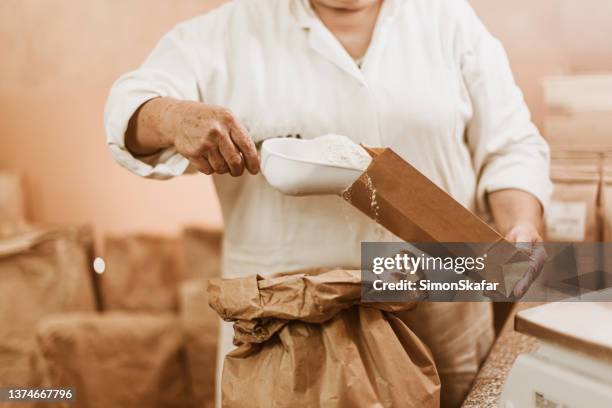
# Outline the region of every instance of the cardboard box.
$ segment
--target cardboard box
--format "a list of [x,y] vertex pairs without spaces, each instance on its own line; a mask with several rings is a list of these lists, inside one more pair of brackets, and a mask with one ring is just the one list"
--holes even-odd
[[184,263],[183,245],[180,239],[143,234],[120,237],[108,237],[105,241],[105,252],[106,270],[99,278],[101,295],[104,310],[121,310],[157,312],[178,311],[178,285],[188,277],[185,270]]
[[194,279],[182,283],[180,287],[180,318],[186,337],[185,341],[190,382],[196,407],[203,407],[213,408],[215,399],[215,384],[217,349],[220,319],[208,304],[208,296],[206,292],[206,281],[202,279]]
[[0,238],[14,235],[25,230],[26,219],[25,214],[23,195],[21,179],[17,174],[5,171],[0,171]]
[[103,314],[68,314],[50,317],[41,322],[38,332],[38,343],[45,360],[46,374],[49,384],[54,386],[74,387],[76,391],[75,408],[90,408],[128,407],[133,408],[194,408],[184,353],[184,338],[179,321],[175,316],[167,315],[128,314],[116,312]]
[[591,154],[583,154],[560,153],[553,156],[551,167],[551,178],[555,187],[550,207],[546,215],[546,240],[553,242],[596,242],[601,240],[602,232],[601,218],[599,209],[600,199],[600,171],[601,161],[599,155]]
[[49,315],[73,311],[95,311],[96,306],[91,277],[92,231],[87,227],[74,227],[31,231],[9,238],[0,240],[0,320],[2,327],[0,331],[0,384],[26,387],[40,386],[42,379],[35,340],[36,327],[41,319]]

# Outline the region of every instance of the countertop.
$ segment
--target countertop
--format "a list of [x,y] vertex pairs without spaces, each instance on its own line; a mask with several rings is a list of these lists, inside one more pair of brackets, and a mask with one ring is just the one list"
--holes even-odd
[[498,400],[501,393],[504,382],[517,356],[522,353],[528,353],[536,350],[539,345],[539,341],[532,337],[519,333],[514,330],[514,316],[518,311],[539,305],[541,303],[517,303],[513,308],[508,318],[482,367],[475,380],[471,390],[461,408],[498,408]]

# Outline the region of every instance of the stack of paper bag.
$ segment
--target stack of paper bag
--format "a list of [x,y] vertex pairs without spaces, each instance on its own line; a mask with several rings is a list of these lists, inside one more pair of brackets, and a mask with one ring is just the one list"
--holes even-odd
[[179,321],[175,316],[165,315],[125,314],[117,312],[103,314],[68,314],[48,318],[39,325],[38,342],[44,356],[49,386],[58,387],[73,387],[76,391],[75,408],[100,408],[119,407],[142,408],[195,408],[192,401],[184,352],[184,338]]
[[99,278],[103,305],[105,310],[124,310],[145,312],[166,312],[178,310],[178,288],[180,283],[188,277],[184,267],[184,259],[182,242],[178,239],[151,235],[132,235],[121,237],[110,237],[105,240],[105,252],[106,270]]
[[213,228],[188,227],[183,230],[183,237],[185,260],[185,268],[187,276],[191,278],[208,278],[220,276],[221,260],[222,230]]
[[96,311],[96,305],[91,278],[91,270],[92,234],[90,228],[80,227],[31,231],[0,241],[0,384],[7,386],[34,387],[41,384],[42,378],[35,340],[36,327],[40,320],[49,315],[73,311]]
[[412,303],[396,304],[360,304],[360,271],[334,270],[311,270],[265,278],[254,276],[229,280],[215,279],[209,284],[210,304],[223,319],[234,322],[234,343],[239,347],[225,357],[222,381],[222,405],[227,408],[316,406],[351,407],[439,407],[440,382],[430,351],[402,321],[389,312],[414,307]]

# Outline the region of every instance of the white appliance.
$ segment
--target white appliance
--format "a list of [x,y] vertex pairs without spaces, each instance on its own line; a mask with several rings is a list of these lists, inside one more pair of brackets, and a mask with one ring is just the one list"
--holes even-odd
[[499,408],[612,408],[612,303],[580,302],[560,302],[547,304],[522,311],[517,314],[514,328],[519,332],[536,337],[542,342],[537,352],[522,354],[516,359],[504,385],[499,402]]

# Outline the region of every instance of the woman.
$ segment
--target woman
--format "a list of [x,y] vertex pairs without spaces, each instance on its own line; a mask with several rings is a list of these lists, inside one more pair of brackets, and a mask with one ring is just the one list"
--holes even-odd
[[[111,91],[105,116],[109,147],[117,161],[140,176],[164,179],[193,171],[212,174],[221,204],[225,226],[223,273],[228,276],[295,270],[309,266],[360,265],[360,241],[394,240],[390,233],[381,237],[373,222],[336,197],[286,197],[270,188],[260,174],[255,144],[267,138],[290,135],[311,138],[328,133],[342,134],[372,146],[389,146],[465,206],[476,211],[490,211],[498,229],[514,242],[539,242],[543,207],[551,191],[548,170],[548,148],[532,122],[501,45],[489,34],[465,0],[243,0],[227,4],[209,13],[178,25],[162,39],[142,67],[121,77]],[[442,380],[443,406],[458,407],[492,341],[490,304],[422,303],[409,319],[411,328],[430,346]],[[231,332],[224,328],[223,351],[229,350]]]

